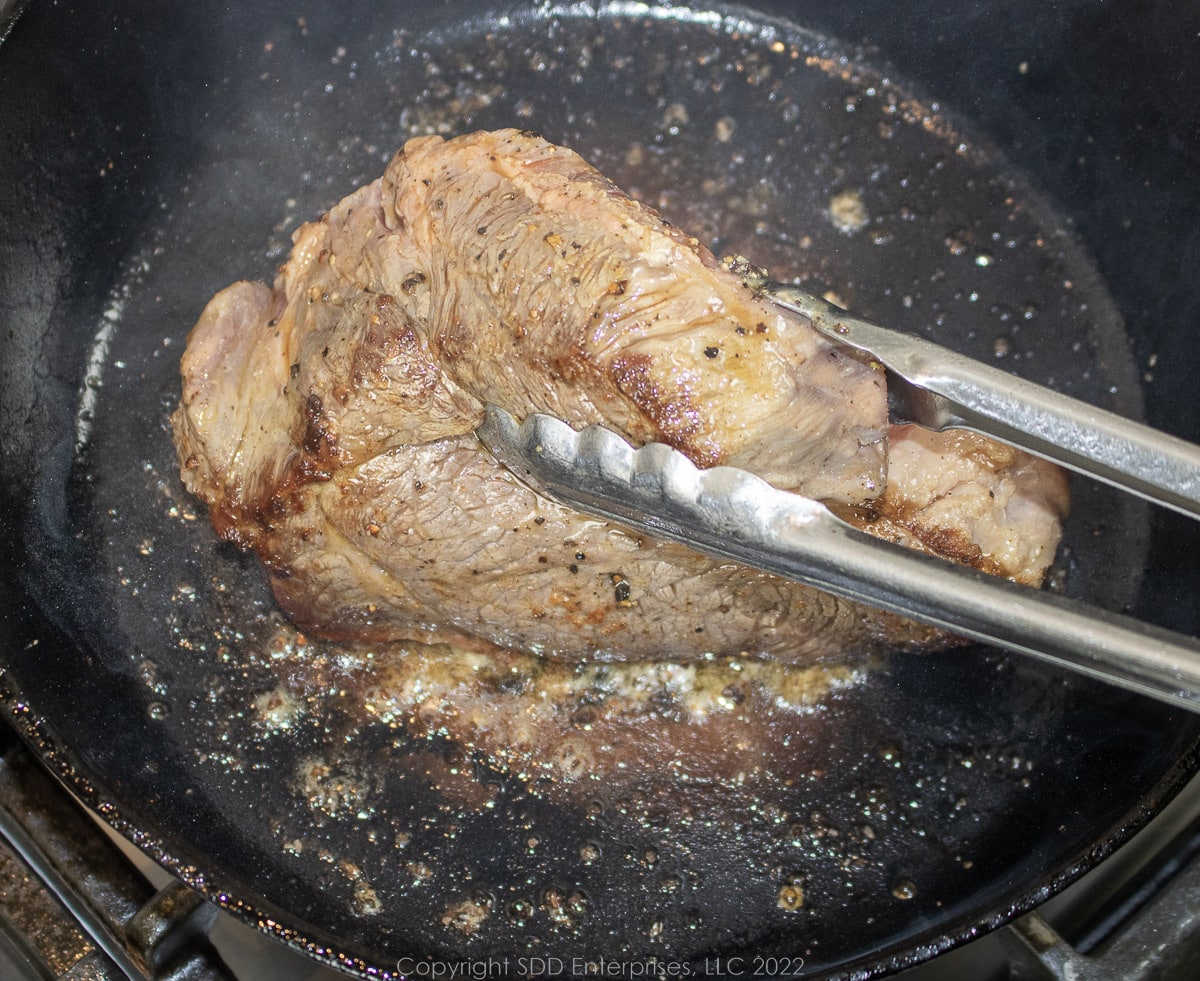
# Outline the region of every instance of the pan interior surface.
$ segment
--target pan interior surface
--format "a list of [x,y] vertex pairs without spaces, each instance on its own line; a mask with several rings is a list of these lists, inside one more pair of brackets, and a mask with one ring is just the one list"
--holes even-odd
[[[9,711],[107,817],[175,872],[228,907],[349,970],[387,974],[412,958],[577,963],[703,964],[717,957],[755,958],[760,973],[880,971],[921,946],[930,952],[1046,895],[1090,860],[1098,846],[1189,767],[1196,728],[1192,718],[1033,662],[974,648],[926,657],[899,653],[851,669],[765,681],[756,665],[716,664],[693,674],[647,671],[650,706],[597,751],[582,706],[607,682],[598,674],[534,678],[572,688],[571,737],[553,759],[521,754],[453,708],[455,692],[483,699],[498,719],[522,705],[485,666],[445,682],[437,709],[406,694],[429,666],[419,650],[343,650],[302,637],[277,613],[256,561],[219,541],[180,483],[167,419],[177,402],[184,337],[209,295],[239,278],[271,280],[295,229],[380,172],[406,138],[518,125],[565,144],[718,253],[740,253],[860,312],[1130,416],[1142,409],[1119,314],[1061,218],[964,122],[850,51],[794,25],[735,9],[583,4],[511,8],[414,26],[388,5],[368,5],[358,17],[321,13],[215,24],[181,72],[201,78],[208,44],[221,71],[156,111],[183,114],[191,138],[171,147],[169,166],[116,158],[106,178],[140,190],[141,211],[99,302],[59,329],[81,373],[72,414],[54,434],[16,540],[27,557],[20,582],[36,611],[5,663]],[[1141,587],[1148,509],[1119,495],[1076,481],[1074,509],[1052,587],[1112,609],[1134,603]],[[698,714],[701,683],[718,692]]]

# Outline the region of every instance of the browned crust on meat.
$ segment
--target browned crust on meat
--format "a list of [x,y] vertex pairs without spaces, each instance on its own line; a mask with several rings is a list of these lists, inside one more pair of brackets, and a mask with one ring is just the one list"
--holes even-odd
[[677,393],[674,398],[665,398],[654,378],[652,358],[647,355],[620,355],[612,360],[610,372],[619,389],[644,411],[654,427],[655,440],[672,446],[689,456],[698,466],[715,467],[720,461],[720,453],[705,436],[700,411],[686,392]]

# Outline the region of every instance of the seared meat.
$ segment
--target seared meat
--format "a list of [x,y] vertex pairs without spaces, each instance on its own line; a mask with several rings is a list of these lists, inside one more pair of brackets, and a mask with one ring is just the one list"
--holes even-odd
[[710,560],[676,545],[641,539],[536,497],[495,462],[471,435],[489,401],[520,415],[543,410],[575,423],[601,422],[635,440],[669,442],[701,465],[730,464],[753,470],[780,486],[826,500],[873,531],[1027,581],[1038,581],[1054,553],[1066,492],[1054,468],[982,440],[906,434],[896,444],[924,448],[897,454],[888,480],[886,397],[881,373],[866,360],[819,337],[803,320],[761,302],[696,242],[623,194],[573,153],[527,133],[503,132],[409,141],[379,180],[355,192],[319,221],[302,227],[273,287],[236,283],[212,299],[192,333],[183,362],[183,400],[173,419],[185,484],[209,504],[216,529],[262,556],[281,604],[304,629],[338,639],[450,641],[480,649],[513,648],[563,659],[688,658],[743,652],[796,660],[851,648],[936,643],[929,630],[751,570]]
[[1067,487],[1062,471],[1042,460],[969,431],[934,432],[906,424],[890,429],[888,483],[869,520],[856,522],[870,532],[913,548],[953,558],[995,575],[1006,576],[1029,585],[1039,584],[1053,559],[1067,505]]

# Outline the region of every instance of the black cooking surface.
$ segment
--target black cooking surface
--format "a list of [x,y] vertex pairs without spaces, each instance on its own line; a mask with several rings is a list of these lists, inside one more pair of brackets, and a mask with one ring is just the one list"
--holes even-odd
[[[718,250],[740,251],[874,316],[1129,414],[1195,440],[1200,436],[1189,370],[1197,287],[1178,272],[1199,249],[1176,196],[1198,152],[1195,128],[1173,128],[1169,101],[1139,95],[1149,74],[1187,82],[1177,37],[1154,18],[1129,40],[1125,7],[1006,5],[1025,14],[904,20],[884,9],[778,3],[806,26],[879,45],[863,53],[743,10],[725,16],[534,16],[517,4],[506,22],[459,3],[419,15],[399,5],[360,4],[352,14],[269,4],[212,18],[189,5],[70,11],[34,4],[0,53],[0,160],[23,161],[0,189],[4,539],[15,559],[4,571],[4,704],[26,736],[119,830],[221,903],[332,959],[389,969],[408,954],[690,961],[733,955],[802,958],[813,973],[906,962],[1038,902],[1136,828],[1192,768],[1198,728],[1193,717],[990,651],[891,657],[804,711],[768,713],[762,769],[743,781],[690,767],[686,780],[643,772],[549,790],[449,732],[430,734],[373,709],[389,652],[366,664],[298,636],[275,610],[255,561],[216,540],[202,511],[180,489],[166,419],[176,401],[183,337],[210,294],[237,278],[270,278],[295,227],[375,175],[408,135],[518,124],[570,145]],[[1195,632],[1196,533],[1190,525],[1080,482],[1056,588]],[[853,190],[871,219],[852,233],[828,221],[830,199]],[[1097,85],[1097,59],[1139,83]]]

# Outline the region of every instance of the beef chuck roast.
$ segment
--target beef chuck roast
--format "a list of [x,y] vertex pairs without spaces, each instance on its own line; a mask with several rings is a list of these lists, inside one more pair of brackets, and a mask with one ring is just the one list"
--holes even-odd
[[883,375],[868,359],[821,338],[806,322],[755,297],[700,244],[621,192],[574,153],[523,131],[410,140],[379,180],[354,192],[320,220],[300,228],[274,286],[237,282],[213,298],[191,334],[182,364],[183,396],[173,421],[184,483],[208,504],[216,530],[260,555],[281,605],[304,630],[339,640],[445,641],[479,650],[510,648],[561,659],[689,659],[728,654],[804,659],[851,649],[938,644],[934,631],[787,581],[639,536],[541,499],[516,481],[473,437],[487,401],[519,416],[542,410],[575,424],[602,423],[640,442],[669,442],[700,465],[728,464],[751,469],[777,485],[819,498],[880,535],[1028,582],[1039,581],[1055,551],[1066,488],[1055,468],[978,437],[889,430]]

